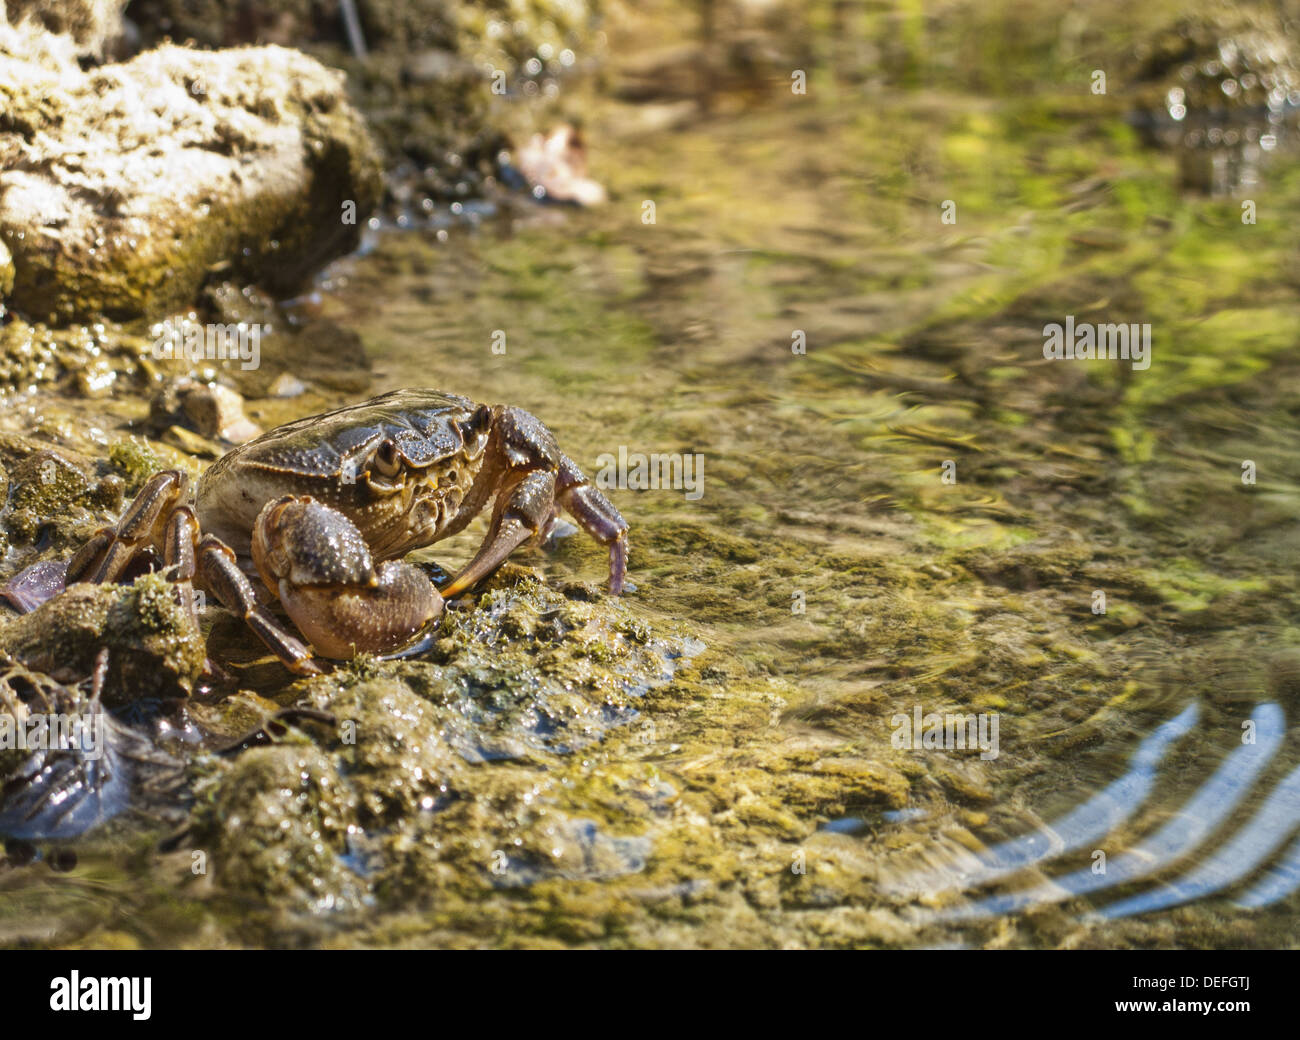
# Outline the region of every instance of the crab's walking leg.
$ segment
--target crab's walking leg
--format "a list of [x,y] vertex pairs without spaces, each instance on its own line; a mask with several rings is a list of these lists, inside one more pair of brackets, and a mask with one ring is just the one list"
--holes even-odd
[[187,488],[187,477],[182,471],[162,471],[150,479],[136,496],[115,528],[102,530],[76,553],[68,565],[66,582],[108,583],[117,579],[136,554],[148,545],[161,546],[165,565],[172,570],[171,579],[176,585],[176,597],[197,627],[198,617],[192,582],[196,572],[195,553],[200,535],[197,517],[189,506],[177,505]]
[[628,525],[619,512],[600,490],[591,485],[576,464],[566,456],[562,456],[557,483],[557,501],[587,533],[609,549],[609,592],[618,596],[623,592],[628,556]]
[[499,567],[519,545],[539,533],[552,517],[555,499],[556,474],[549,470],[535,470],[527,473],[511,487],[502,490],[497,497],[488,533],[475,556],[442,592],[443,598],[450,598],[472,587]]
[[198,608],[192,582],[197,572],[196,552],[200,542],[201,534],[197,517],[193,510],[186,505],[175,509],[167,520],[162,541],[164,564],[171,572],[171,581],[176,584],[175,595],[197,629],[199,623]]
[[136,553],[145,546],[162,542],[162,536],[177,503],[185,493],[188,479],[181,470],[168,470],[156,474],[145,484],[114,528],[102,530],[74,555],[68,566],[67,583],[79,582],[108,583],[116,580]]
[[290,670],[303,675],[319,674],[321,670],[313,661],[309,648],[285,630],[263,605],[258,603],[252,585],[238,566],[235,552],[214,536],[206,534],[198,545],[197,564],[206,585],[224,606],[242,618],[255,633]]

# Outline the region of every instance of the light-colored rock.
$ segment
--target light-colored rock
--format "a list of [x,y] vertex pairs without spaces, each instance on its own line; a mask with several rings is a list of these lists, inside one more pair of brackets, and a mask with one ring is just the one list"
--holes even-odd
[[24,39],[16,29],[0,33],[0,206],[0,239],[13,254],[13,287],[6,304],[17,312],[52,324],[80,320],[161,316],[191,304],[211,268],[221,266],[225,277],[255,282],[274,292],[291,292],[323,262],[356,246],[360,225],[380,198],[382,170],[362,119],[345,100],[343,76],[296,51],[273,46],[207,52],[165,45],[123,63],[85,72],[54,42],[37,53],[17,51]]
[[496,191],[498,154],[512,142],[526,142],[535,131],[560,119],[560,98],[594,68],[605,49],[602,30],[608,5],[596,0],[356,0],[368,58],[360,59],[336,5],[305,0],[262,0],[234,3],[229,0],[134,0],[129,11],[145,42],[192,39],[199,46],[289,43],[348,73],[352,100],[361,108],[383,153],[391,184],[384,210],[391,217],[424,221],[430,204],[438,207]]
[[518,160],[520,171],[530,185],[536,197],[585,206],[599,205],[608,200],[604,186],[587,176],[586,148],[581,136],[575,128],[566,124],[556,128],[548,135],[536,134],[519,151]]
[[4,0],[0,5],[4,7],[10,24],[29,22],[53,34],[67,34],[76,43],[78,54],[101,59],[107,48],[123,34],[122,14],[127,0]]
[[172,426],[175,420],[183,420],[205,438],[218,438],[229,443],[241,444],[263,433],[262,429],[245,414],[243,398],[233,389],[214,382],[200,382],[187,377],[169,381],[155,395],[150,404],[150,422]]

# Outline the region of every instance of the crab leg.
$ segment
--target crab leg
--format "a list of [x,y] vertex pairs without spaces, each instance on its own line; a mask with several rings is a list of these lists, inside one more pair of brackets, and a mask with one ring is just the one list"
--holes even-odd
[[175,594],[197,629],[199,623],[198,606],[193,591],[193,580],[197,572],[196,553],[201,534],[197,516],[189,506],[182,506],[175,509],[167,521],[163,538],[164,565],[172,570],[171,581],[176,584]]
[[498,494],[489,531],[475,556],[442,592],[443,598],[450,598],[474,586],[500,566],[519,545],[538,534],[552,518],[555,499],[556,474],[547,470],[535,470],[528,473],[511,488],[504,489]]
[[200,530],[197,516],[189,506],[181,506],[175,510],[167,520],[162,545],[165,566],[175,568],[173,580],[179,582],[191,582],[196,574],[196,549],[200,539]]
[[320,674],[320,668],[313,662],[311,652],[307,646],[286,631],[264,606],[258,603],[253,587],[238,565],[235,553],[215,536],[204,535],[198,547],[197,563],[206,585],[226,608],[242,618],[271,651],[293,672],[303,675]]
[[566,456],[562,456],[559,474],[557,500],[587,533],[609,549],[609,592],[619,596],[623,591],[628,555],[627,523],[618,511],[602,492],[590,484],[575,463]]
[[82,581],[101,584],[116,580],[140,548],[162,540],[155,537],[170,520],[176,504],[185,492],[189,480],[181,470],[168,470],[156,474],[143,487],[114,528],[102,530],[75,554],[68,566],[67,583]]

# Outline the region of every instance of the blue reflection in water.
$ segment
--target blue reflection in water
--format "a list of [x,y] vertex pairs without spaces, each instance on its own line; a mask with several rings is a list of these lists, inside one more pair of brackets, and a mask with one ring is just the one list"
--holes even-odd
[[1203,786],[1174,815],[1172,819],[1149,838],[1108,864],[1105,874],[1097,874],[1087,867],[1030,889],[990,897],[976,903],[940,912],[937,917],[944,920],[976,918],[1006,913],[1031,906],[1049,904],[1151,875],[1194,849],[1234,811],[1260,772],[1278,750],[1284,734],[1284,715],[1275,703],[1261,705],[1255,711],[1256,743],[1235,749]]
[[1116,918],[1179,905],[1218,891],[1246,876],[1278,849],[1300,821],[1300,767],[1290,773],[1269,795],[1255,815],[1230,841],[1192,870],[1169,884],[1111,904],[1097,911],[1101,917]]
[[1270,905],[1288,896],[1300,886],[1300,839],[1297,839],[1287,850],[1279,862],[1251,888],[1234,901],[1236,905],[1243,908],[1258,908]]
[[1157,767],[1173,743],[1191,730],[1199,715],[1198,705],[1193,703],[1176,716],[1162,724],[1143,740],[1132,757],[1130,770],[1087,802],[1038,831],[1007,841],[974,855],[975,863],[944,865],[911,876],[889,887],[914,893],[939,891],[958,885],[972,887],[1012,873],[1050,857],[1063,854],[1099,840],[1134,813],[1154,785]]

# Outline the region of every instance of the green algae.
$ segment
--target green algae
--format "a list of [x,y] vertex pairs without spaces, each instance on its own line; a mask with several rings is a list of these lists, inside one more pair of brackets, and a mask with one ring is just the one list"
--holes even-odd
[[124,474],[131,489],[137,489],[151,476],[163,468],[157,455],[145,440],[137,437],[127,437],[114,441],[109,448],[109,461]]
[[204,874],[210,869],[233,889],[259,893],[279,913],[352,909],[362,904],[362,885],[340,860],[356,810],[350,792],[340,779],[331,758],[308,744],[288,744],[252,749],[241,756],[215,791],[199,784],[191,854],[200,853]]

